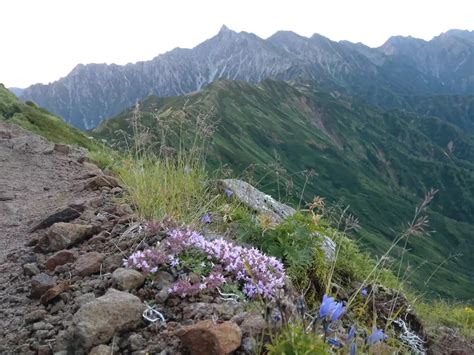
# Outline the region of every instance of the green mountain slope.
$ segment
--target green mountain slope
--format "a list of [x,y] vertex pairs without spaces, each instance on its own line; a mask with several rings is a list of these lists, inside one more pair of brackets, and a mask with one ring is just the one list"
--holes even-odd
[[30,102],[22,103],[15,95],[5,88],[3,84],[0,84],[0,121],[6,121],[17,124],[27,130],[38,134],[55,143],[62,143],[80,146],[92,150],[96,148],[96,144],[79,130],[71,127],[60,118],[50,113],[42,108],[37,107],[34,103]]
[[474,96],[439,95],[434,96],[392,96],[392,101],[389,100],[385,103],[387,107],[397,108],[409,112],[417,113],[426,116],[432,116],[441,118],[455,125],[471,134],[474,134]]
[[[374,109],[360,102],[334,98],[309,86],[294,87],[282,82],[267,80],[259,85],[219,80],[200,92],[181,97],[165,98],[150,97],[141,103],[142,116],[139,122],[147,127],[145,138],[158,149],[164,131],[159,127],[180,127],[181,136],[166,133],[166,145],[191,142],[196,126],[202,127],[203,116],[215,126],[208,152],[210,167],[229,166],[234,170],[234,175],[249,174],[259,181],[262,189],[278,197],[289,186],[294,186],[289,198],[297,205],[304,185],[304,200],[308,201],[317,195],[349,205],[352,212],[359,217],[363,230],[358,234],[365,244],[378,256],[389,246],[396,232],[411,219],[416,204],[430,188],[440,189],[432,205],[430,226],[434,231],[430,236],[411,240],[408,246],[410,250],[409,267],[415,287],[431,294],[466,299],[474,298],[472,267],[474,262],[471,256],[474,248],[474,138],[443,119],[409,114],[394,110],[385,112]],[[132,110],[127,110],[118,116],[107,121],[94,131],[95,135],[122,147],[126,147],[125,138],[131,132]],[[440,263],[441,267],[425,286],[425,282]],[[463,254],[455,258],[445,259],[454,254]]]

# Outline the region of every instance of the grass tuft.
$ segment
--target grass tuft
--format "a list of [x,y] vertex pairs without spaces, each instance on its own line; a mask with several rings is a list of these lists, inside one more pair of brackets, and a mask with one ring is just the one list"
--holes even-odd
[[199,222],[202,216],[214,208],[217,195],[213,195],[208,183],[209,177],[203,165],[198,162],[191,162],[189,166],[187,159],[160,159],[153,156],[136,160],[132,159],[126,161],[118,170],[119,175],[126,187],[131,201],[141,217],[151,220],[158,220],[169,217],[182,223],[195,224]]

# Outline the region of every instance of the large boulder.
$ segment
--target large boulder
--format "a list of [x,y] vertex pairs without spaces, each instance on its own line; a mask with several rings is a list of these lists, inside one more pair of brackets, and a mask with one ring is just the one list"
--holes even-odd
[[179,336],[184,347],[188,349],[191,355],[224,355],[232,353],[234,351],[241,345],[242,333],[238,325],[229,321],[215,324],[212,320],[203,320],[205,321],[200,321],[193,325],[185,327],[180,333]]
[[80,349],[89,349],[96,345],[106,343],[117,333],[126,330],[132,330],[140,324],[144,309],[144,305],[139,298],[129,293],[120,291],[113,289],[109,289],[105,295],[98,298],[83,305],[74,316],[72,333],[75,344],[73,345]]
[[96,232],[96,228],[91,225],[74,224],[70,223],[59,222],[52,225],[48,231],[39,241],[36,247],[37,251],[50,252],[65,249],[91,236]]
[[297,211],[291,207],[277,201],[272,197],[262,192],[246,182],[238,179],[225,179],[219,181],[219,186],[226,191],[231,191],[235,197],[249,208],[261,214],[265,214],[271,217],[272,220],[276,223],[280,223],[286,218],[294,214]]

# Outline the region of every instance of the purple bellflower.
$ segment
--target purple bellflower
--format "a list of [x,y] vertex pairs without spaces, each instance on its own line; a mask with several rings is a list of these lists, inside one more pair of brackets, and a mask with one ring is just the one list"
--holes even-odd
[[346,341],[348,342],[352,341],[353,337],[354,339],[356,328],[353,326],[351,326],[348,332],[348,335]]
[[201,219],[201,222],[205,224],[209,224],[213,222],[212,221],[210,215],[206,213]]
[[368,345],[372,345],[378,342],[386,340],[388,337],[384,334],[383,330],[379,329],[375,329],[372,333],[366,340],[366,341]]
[[322,301],[319,312],[319,317],[322,318],[326,317],[328,315],[332,314],[336,306],[336,302],[334,302],[334,298],[329,296],[325,294]]
[[337,320],[342,316],[345,311],[345,307],[343,306],[342,302],[335,302],[335,306],[333,311],[330,316],[330,320],[332,321],[336,321]]
[[330,338],[327,340],[328,344],[329,344],[335,347],[340,348],[344,347],[344,344],[338,340],[334,338]]

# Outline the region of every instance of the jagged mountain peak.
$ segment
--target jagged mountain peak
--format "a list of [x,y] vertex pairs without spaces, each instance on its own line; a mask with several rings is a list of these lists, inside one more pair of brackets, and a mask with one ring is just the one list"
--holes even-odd
[[230,29],[224,24],[223,24],[220,29],[219,32],[219,34],[224,34],[228,32],[234,32],[234,31]]
[[457,29],[452,29],[443,33],[436,37],[434,38],[441,37],[455,37],[460,38],[471,41],[474,41],[474,31]]
[[[222,39],[222,38],[227,39],[235,39],[249,37],[254,37],[259,38],[259,37],[252,33],[247,32],[243,31],[238,32],[231,29],[224,24],[225,25],[222,25],[218,33],[213,37],[211,39],[217,38]],[[206,40],[204,43],[207,42]]]
[[319,40],[330,41],[330,39],[320,34],[316,33],[314,33],[310,38],[310,39],[315,40]]
[[384,53],[388,55],[392,55],[396,54],[401,51],[413,50],[417,50],[423,46],[428,42],[422,39],[417,38],[410,36],[404,36],[399,35],[395,36],[392,36],[381,46],[377,48],[379,50]]
[[267,40],[307,40],[307,37],[302,36],[292,31],[287,31],[281,30],[283,31],[278,31],[268,38]]
[[[98,125],[101,121],[118,113],[126,107],[150,94],[161,96],[175,96],[193,92],[220,78],[256,83],[268,78],[290,81],[306,81],[315,83],[323,89],[349,95],[357,95],[378,104],[386,92],[404,95],[417,94],[467,94],[474,93],[474,74],[471,66],[474,50],[464,50],[471,42],[464,40],[450,41],[455,45],[461,42],[463,51],[453,51],[448,64],[438,49],[437,56],[433,56],[433,48],[446,46],[433,40],[429,42],[409,37],[393,36],[382,47],[372,48],[347,42],[336,42],[317,33],[308,38],[289,31],[279,31],[266,39],[244,31],[236,32],[223,25],[216,35],[191,49],[178,48],[149,60],[123,66],[101,64],[87,65],[78,65],[68,76],[48,85],[35,85],[25,89],[22,94],[23,100],[31,100],[61,116],[77,127],[89,129]],[[455,30],[448,35],[469,38],[472,32]],[[459,65],[458,76],[451,80],[450,76]],[[402,54],[395,62],[386,59]]]

